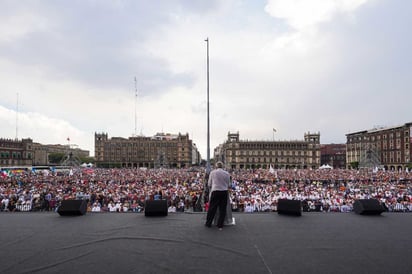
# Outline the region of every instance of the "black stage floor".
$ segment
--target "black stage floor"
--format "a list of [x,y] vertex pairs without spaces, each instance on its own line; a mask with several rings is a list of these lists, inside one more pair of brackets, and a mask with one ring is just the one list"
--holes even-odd
[[204,226],[205,213],[173,213],[165,217],[146,217],[141,213],[90,213],[77,217],[62,217],[55,213],[0,213],[0,225],[1,249],[0,258],[0,273],[215,273],[412,273],[412,241],[411,237],[412,215],[407,213],[384,213],[379,216],[365,216],[352,213],[305,213],[300,217],[280,215],[273,213],[233,213],[237,225],[224,227],[223,231],[219,231],[216,227],[208,228]]

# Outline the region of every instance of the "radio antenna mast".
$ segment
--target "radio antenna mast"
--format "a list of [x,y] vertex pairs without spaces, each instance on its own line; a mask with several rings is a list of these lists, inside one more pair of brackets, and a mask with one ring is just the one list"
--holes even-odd
[[16,111],[16,134],[15,139],[18,140],[18,119],[19,103],[19,93],[17,93]]

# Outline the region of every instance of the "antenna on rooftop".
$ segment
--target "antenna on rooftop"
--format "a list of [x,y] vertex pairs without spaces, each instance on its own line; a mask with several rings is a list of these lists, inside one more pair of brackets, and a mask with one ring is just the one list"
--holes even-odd
[[19,93],[17,93],[16,111],[16,134],[15,139],[18,140],[18,119],[19,103]]

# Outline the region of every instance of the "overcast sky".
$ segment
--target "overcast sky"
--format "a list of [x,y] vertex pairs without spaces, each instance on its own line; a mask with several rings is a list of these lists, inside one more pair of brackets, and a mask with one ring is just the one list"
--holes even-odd
[[[136,133],[151,136],[159,132],[188,134],[198,147],[202,157],[206,158],[207,114],[206,45],[205,38],[210,37],[210,90],[211,156],[215,147],[226,140],[228,132],[239,132],[242,140],[302,140],[305,132],[321,132],[321,144],[346,142],[346,134],[379,126],[397,126],[412,121],[412,44],[411,25],[412,1],[402,0],[184,0],[153,1],[89,0],[70,1],[0,0],[0,138],[31,138],[36,142],[47,144],[67,144],[67,140],[94,155],[94,132],[105,132],[111,137],[129,137]],[[137,98],[135,90],[135,76],[137,80]]]

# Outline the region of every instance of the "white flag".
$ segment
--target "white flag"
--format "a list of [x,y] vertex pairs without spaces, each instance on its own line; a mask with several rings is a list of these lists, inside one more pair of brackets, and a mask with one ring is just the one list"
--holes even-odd
[[271,174],[275,173],[275,171],[273,167],[272,166],[271,164],[269,170],[269,171]]

